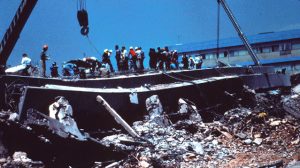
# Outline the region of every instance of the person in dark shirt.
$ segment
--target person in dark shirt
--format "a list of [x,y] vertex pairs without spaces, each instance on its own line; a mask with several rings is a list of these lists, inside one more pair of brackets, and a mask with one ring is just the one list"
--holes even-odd
[[164,61],[162,52],[164,51],[159,47],[157,49],[156,55],[158,63],[158,69],[162,70],[163,68]]
[[44,45],[40,56],[41,64],[42,72],[41,76],[44,77],[46,77],[46,60],[50,59],[49,58],[47,54],[48,46],[49,45]]
[[171,66],[171,54],[168,47],[166,45],[164,53],[165,61],[166,70],[170,70],[171,69],[170,64]]
[[187,55],[184,53],[182,57],[183,70],[184,69],[188,69],[189,65],[189,61]]
[[114,72],[114,70],[112,64],[110,60],[110,56],[112,52],[112,50],[105,49],[103,54],[102,57],[102,63],[107,64],[110,66],[110,72]]
[[121,71],[121,63],[120,65],[121,57],[121,51],[119,50],[119,46],[117,45],[115,45],[115,53],[116,55],[115,56],[117,65],[118,71]]
[[149,57],[150,57],[149,61],[149,65],[151,69],[156,69],[157,60],[156,53],[154,48],[150,48],[149,53]]
[[58,67],[55,61],[53,64],[52,62],[52,66],[50,68],[51,73],[51,77],[58,77],[59,76],[58,71]]

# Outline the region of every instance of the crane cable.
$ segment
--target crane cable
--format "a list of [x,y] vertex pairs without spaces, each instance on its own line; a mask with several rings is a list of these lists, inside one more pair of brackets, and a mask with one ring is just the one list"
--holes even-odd
[[220,37],[220,4],[219,0],[218,1],[217,16],[217,45],[216,43],[217,47],[216,45],[217,52],[216,50],[216,59],[218,65],[219,53],[219,43],[220,39],[219,41]]
[[86,37],[90,45],[91,47],[92,45],[92,47],[97,53],[97,54],[101,55],[101,54],[94,44],[91,40],[87,34]]

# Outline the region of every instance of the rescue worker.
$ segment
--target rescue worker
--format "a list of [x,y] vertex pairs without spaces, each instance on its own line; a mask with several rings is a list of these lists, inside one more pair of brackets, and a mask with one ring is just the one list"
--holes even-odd
[[58,77],[59,76],[58,71],[58,67],[55,61],[54,64],[53,62],[51,68],[50,66],[51,77]]
[[149,53],[149,57],[150,57],[149,61],[149,65],[151,69],[156,69],[157,60],[156,53],[154,48],[150,48]]
[[121,53],[121,57],[120,62],[121,70],[123,71],[127,71],[129,69],[128,66],[128,60],[129,60],[127,51],[125,47],[126,46],[122,46]]
[[164,48],[164,54],[163,52],[164,56],[165,62],[164,60],[165,64],[166,70],[170,70],[171,69],[170,64],[171,66],[171,52],[170,54],[169,50],[167,46]]
[[119,50],[119,46],[117,45],[115,45],[115,56],[117,64],[118,71],[121,71],[121,63],[120,65],[121,57],[121,51]]
[[26,53],[23,53],[22,56],[21,65],[24,65],[25,68],[22,70],[22,75],[27,76],[29,76],[30,75],[28,71],[31,66],[31,60]]
[[189,65],[189,61],[187,56],[185,52],[182,57],[183,70],[184,69],[188,69]]
[[189,67],[190,69],[194,69],[195,65],[195,62],[192,56],[190,56],[189,59]]
[[141,47],[136,47],[136,51],[135,51],[137,56],[138,66],[139,64],[138,69],[140,70],[144,70],[143,62],[145,57],[144,54],[144,52],[143,52]]
[[178,55],[177,50],[174,50],[172,53],[171,60],[171,64],[172,62],[175,66],[175,69],[178,69],[179,68],[178,61]]
[[90,73],[93,74],[94,74],[95,70],[99,70],[101,66],[101,64],[96,57],[86,57],[82,59],[84,60],[83,61],[89,64],[90,65],[89,69],[90,67]]
[[137,61],[137,56],[135,51],[132,46],[131,48],[130,46],[129,54],[128,52],[128,56],[130,59],[130,69],[138,70],[137,69],[137,63],[136,65]]
[[110,68],[110,72],[114,72],[114,71],[110,58],[110,56],[112,52],[112,50],[105,49],[103,54],[102,57],[102,63],[104,64],[108,64]]
[[164,66],[164,62],[163,49],[162,50],[159,46],[157,49],[156,55],[158,63],[158,69],[163,70]]
[[64,63],[63,66],[63,71],[62,69],[63,73],[63,76],[71,76],[75,75],[75,73],[76,65],[72,63]]
[[203,60],[202,56],[197,56],[195,59],[196,70],[197,69],[201,69],[203,61]]
[[40,57],[42,72],[41,76],[44,77],[46,77],[46,60],[49,60],[49,58],[47,54],[48,46],[49,45],[44,45],[41,53]]

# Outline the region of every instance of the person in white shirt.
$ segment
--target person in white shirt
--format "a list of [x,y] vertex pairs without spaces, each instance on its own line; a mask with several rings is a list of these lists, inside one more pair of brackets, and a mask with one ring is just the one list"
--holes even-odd
[[24,67],[24,69],[22,71],[22,75],[29,76],[30,75],[28,71],[31,66],[31,60],[26,53],[23,53],[22,56],[21,65],[25,66]]
[[23,65],[30,66],[31,64],[31,60],[26,53],[23,53],[21,63]]

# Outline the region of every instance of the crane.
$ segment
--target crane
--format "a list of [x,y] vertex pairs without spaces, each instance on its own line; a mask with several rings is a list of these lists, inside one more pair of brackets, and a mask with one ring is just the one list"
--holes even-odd
[[[7,61],[18,39],[20,34],[26,23],[38,0],[22,0],[13,19],[10,24],[9,28],[6,31],[2,40],[0,44],[0,70],[1,72],[1,68],[5,68],[6,64]],[[85,4],[83,0],[80,0],[80,7],[77,14],[78,20],[81,27],[81,34],[85,36],[87,36],[88,32],[89,32],[88,23],[88,15],[86,10],[85,9],[86,4]]]
[[217,0],[218,4],[221,4],[229,18],[237,32],[240,38],[243,42],[247,49],[249,54],[252,58],[253,62],[254,60],[255,65],[259,66],[261,65],[260,61],[258,57],[252,48],[248,40],[242,31],[235,18],[232,12],[227,4],[225,0]]
[[20,34],[28,19],[38,0],[22,0],[12,21],[11,22],[9,27],[4,35],[4,36],[0,44],[0,66],[5,67],[8,59],[18,39]]

